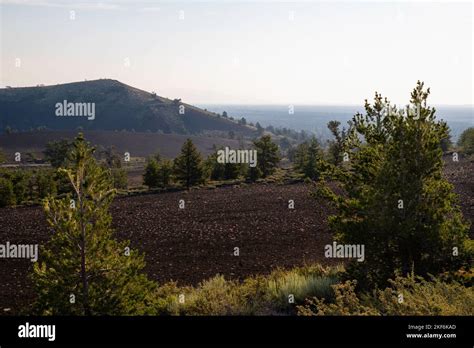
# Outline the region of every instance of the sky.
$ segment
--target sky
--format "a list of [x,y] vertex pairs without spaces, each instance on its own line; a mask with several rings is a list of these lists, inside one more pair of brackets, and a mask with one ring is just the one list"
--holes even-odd
[[431,102],[435,104],[460,105],[473,104],[473,2],[319,1],[293,2],[259,1],[123,1],[57,0],[0,0],[0,87],[45,85],[106,78],[110,78],[170,98],[181,98],[185,102],[197,104],[345,104],[358,105],[378,91],[395,103],[406,104],[418,79],[431,88]]

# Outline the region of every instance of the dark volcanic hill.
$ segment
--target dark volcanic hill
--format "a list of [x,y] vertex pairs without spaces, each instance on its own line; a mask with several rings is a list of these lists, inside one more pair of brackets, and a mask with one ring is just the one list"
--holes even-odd
[[[0,132],[4,131],[7,126],[21,131],[28,130],[32,128],[43,127],[54,130],[76,130],[79,126],[86,130],[109,130],[162,131],[166,133],[193,134],[205,131],[232,131],[247,134],[253,132],[252,128],[238,124],[215,114],[181,102],[177,100],[173,101],[132,87],[115,80],[107,79],[44,86],[0,89]],[[56,104],[65,101],[73,103],[95,103],[95,120],[90,120],[86,117],[56,117]],[[184,106],[184,115],[179,113],[180,104]]]

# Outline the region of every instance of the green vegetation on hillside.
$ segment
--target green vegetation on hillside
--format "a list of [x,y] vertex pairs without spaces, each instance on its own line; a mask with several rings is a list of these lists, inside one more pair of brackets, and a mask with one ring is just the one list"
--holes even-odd
[[[233,122],[229,119],[219,117],[215,114],[184,103],[178,98],[172,100],[124,84],[116,80],[106,79],[100,79],[55,85],[20,88],[0,88],[0,110],[4,127],[1,131],[10,132],[14,130],[25,131],[36,129],[65,130],[77,130],[80,126],[84,130],[124,130],[142,132],[155,132],[185,134],[196,134],[208,131],[226,132],[231,131],[249,136],[255,131],[241,122]],[[90,120],[86,117],[57,117],[55,113],[55,104],[63,101],[74,103],[94,103],[97,116],[94,120]]]

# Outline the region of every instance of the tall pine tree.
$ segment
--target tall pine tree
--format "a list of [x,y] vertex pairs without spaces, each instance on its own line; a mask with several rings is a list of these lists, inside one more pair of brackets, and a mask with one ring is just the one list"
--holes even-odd
[[151,313],[151,296],[154,286],[141,272],[145,264],[143,256],[130,249],[128,241],[119,242],[114,239],[110,216],[108,210],[114,196],[114,191],[109,171],[97,164],[93,156],[94,149],[87,145],[81,133],[76,139],[69,157],[69,168],[58,170],[69,179],[71,191],[65,198],[57,199],[51,196],[44,201],[44,209],[53,234],[47,245],[40,252],[40,262],[35,264],[32,276],[37,296],[34,308],[35,313],[43,315],[125,315]]
[[306,177],[314,180],[318,179],[323,166],[322,161],[321,154],[321,150],[317,139],[313,137],[309,142],[305,142],[299,145],[296,153],[295,168]]
[[[344,144],[347,134],[346,130],[343,126],[342,130],[339,129],[340,123],[339,121],[333,121],[328,122],[327,126],[330,131],[335,139],[328,141],[328,153],[330,162],[337,166],[341,164],[343,159],[343,152]],[[349,129],[352,123],[349,120]]]
[[464,248],[467,237],[467,226],[463,221],[453,187],[442,175],[443,164],[441,142],[449,132],[445,122],[436,120],[435,109],[427,105],[429,90],[425,90],[419,81],[411,96],[410,105],[405,109],[398,109],[376,93],[374,104],[365,103],[366,114],[357,114],[353,117],[351,130],[345,143],[350,154],[349,168],[334,168],[335,178],[342,184],[343,194],[334,192],[327,186],[320,187],[320,192],[332,199],[336,206],[338,213],[330,218],[330,226],[335,231],[337,241],[344,244],[361,244],[365,246],[365,262],[352,262],[349,268],[349,274],[359,280],[359,286],[383,286],[397,273],[406,274],[410,272],[423,276],[456,269],[470,257]]
[[174,170],[176,178],[188,189],[193,186],[202,182],[203,180],[203,167],[202,158],[200,154],[194,145],[191,139],[187,139],[183,145],[181,151],[180,155],[174,160]]
[[254,146],[257,151],[257,165],[263,177],[273,174],[277,165],[280,160],[279,150],[277,145],[271,141],[271,135],[265,135],[259,139],[254,141]]

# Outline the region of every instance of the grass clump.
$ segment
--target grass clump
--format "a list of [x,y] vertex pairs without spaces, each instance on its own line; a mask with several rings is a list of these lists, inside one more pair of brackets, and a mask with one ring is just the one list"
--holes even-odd
[[172,315],[212,316],[223,315],[282,315],[295,314],[296,304],[302,304],[307,297],[322,297],[331,298],[333,289],[330,287],[338,281],[337,275],[341,268],[325,268],[319,265],[313,265],[287,270],[278,269],[266,276],[255,276],[247,278],[241,282],[234,280],[226,280],[222,275],[218,275],[208,280],[202,282],[195,287],[178,287],[176,283],[168,283],[158,288],[155,293],[157,314]]
[[267,300],[275,306],[278,310],[291,311],[295,304],[301,304],[308,297],[332,299],[333,293],[332,285],[338,282],[338,273],[342,268],[338,267],[334,268],[325,268],[319,265],[311,265],[289,271],[279,270],[275,271],[268,277],[266,287]]

